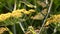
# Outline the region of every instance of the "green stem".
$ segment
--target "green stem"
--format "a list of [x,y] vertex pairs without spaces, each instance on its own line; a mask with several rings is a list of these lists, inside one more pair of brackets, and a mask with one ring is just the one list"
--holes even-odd
[[6,28],[9,33],[9,34],[13,34],[7,27]]
[[14,23],[13,30],[14,34],[16,34],[16,28]]
[[23,32],[25,33],[23,26],[21,23],[21,21],[19,24]]
[[53,2],[53,0],[51,0],[50,6],[49,7],[48,12],[43,23],[41,28],[40,29],[39,34],[41,33],[41,31],[43,28],[45,24],[46,20],[47,19],[51,9]]

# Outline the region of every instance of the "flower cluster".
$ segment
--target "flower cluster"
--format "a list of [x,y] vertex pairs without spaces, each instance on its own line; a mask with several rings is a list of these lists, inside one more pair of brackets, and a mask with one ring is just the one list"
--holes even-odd
[[46,24],[44,25],[48,25],[52,23],[59,23],[60,21],[60,14],[58,15],[53,15],[52,17],[48,18]]
[[12,13],[1,14],[0,17],[0,21],[3,21],[11,17],[16,18],[22,17],[23,13],[27,15],[28,15],[33,12],[34,12],[36,11],[32,9],[28,11],[25,9],[18,9],[14,11],[12,11]]
[[33,27],[31,26],[29,26],[28,29],[29,30],[31,34],[36,34],[36,32],[35,32]]
[[25,9],[17,9],[19,10],[12,11],[12,16],[15,17],[22,17],[23,13],[27,15],[29,15],[31,13],[35,12],[35,10],[31,9],[28,11]]
[[7,31],[7,29],[3,27],[0,27],[0,34],[1,34],[5,31]]
[[0,21],[3,21],[7,19],[11,16],[11,13],[7,13],[5,14],[1,14],[0,17]]

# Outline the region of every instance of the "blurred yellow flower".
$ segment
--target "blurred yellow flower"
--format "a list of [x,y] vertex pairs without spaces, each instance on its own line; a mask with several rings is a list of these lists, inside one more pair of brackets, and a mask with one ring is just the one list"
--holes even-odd
[[11,16],[11,13],[7,13],[5,14],[1,14],[0,17],[0,21],[3,21],[7,19]]
[[33,27],[31,26],[29,26],[28,29],[32,34],[36,34],[36,32],[35,32]]
[[36,11],[32,9],[28,10],[31,12],[35,12]]
[[18,13],[16,12],[20,13],[29,14],[33,12],[35,12],[35,10],[31,9],[28,11],[25,9],[18,9],[14,11],[11,12],[14,13]]
[[19,9],[20,12],[24,12],[28,10],[25,9]]
[[14,11],[11,12],[19,12],[20,13],[26,11],[26,9],[18,9]]
[[18,11],[13,11],[11,14],[12,17],[17,17],[15,18],[22,17],[22,13],[21,13]]
[[59,23],[60,21],[60,14],[58,15],[54,15],[48,19],[47,20],[46,25],[45,23],[46,26],[52,23]]
[[3,27],[0,27],[0,34],[5,33],[3,32],[8,30],[7,29]]
[[18,9],[14,11],[12,11],[12,13],[1,14],[0,17],[0,21],[3,21],[11,17],[17,18],[22,17],[23,13],[26,14],[30,14],[30,13],[35,11],[33,10],[32,9],[28,11],[25,9]]
[[29,14],[32,12],[26,11],[22,13],[29,15],[27,14]]

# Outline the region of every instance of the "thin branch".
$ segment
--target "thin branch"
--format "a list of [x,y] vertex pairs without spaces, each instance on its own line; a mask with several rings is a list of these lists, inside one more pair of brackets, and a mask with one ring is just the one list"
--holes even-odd
[[50,6],[49,7],[48,12],[43,23],[41,28],[40,29],[39,34],[40,34],[40,33],[43,28],[45,24],[46,20],[47,19],[51,9],[53,2],[53,0],[51,0]]
[[[16,28],[15,23],[13,27],[14,34],[16,34]],[[15,4],[14,5],[14,10],[16,10],[16,0],[14,0]]]
[[21,21],[19,24],[23,32],[25,33],[23,26],[21,23]]
[[57,22],[57,25],[56,25],[52,34],[55,34],[57,32],[58,24]]
[[55,27],[53,33],[51,34],[55,34],[56,32],[57,27]]
[[16,10],[16,0],[14,0],[15,4],[14,5],[14,10]]
[[5,26],[7,31],[10,33],[8,34],[13,34],[10,30],[10,29]]
[[47,3],[45,4],[48,4],[48,0],[44,1]]
[[13,30],[14,34],[16,34],[16,27],[14,23],[13,28]]

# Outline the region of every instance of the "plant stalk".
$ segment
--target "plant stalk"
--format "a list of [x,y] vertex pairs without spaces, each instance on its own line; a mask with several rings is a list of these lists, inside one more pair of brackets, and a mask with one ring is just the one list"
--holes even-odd
[[48,12],[46,16],[44,21],[43,22],[42,27],[40,29],[39,34],[41,33],[41,31],[43,28],[45,24],[46,20],[47,19],[51,9],[53,2],[53,0],[51,0],[50,6],[49,7]]

